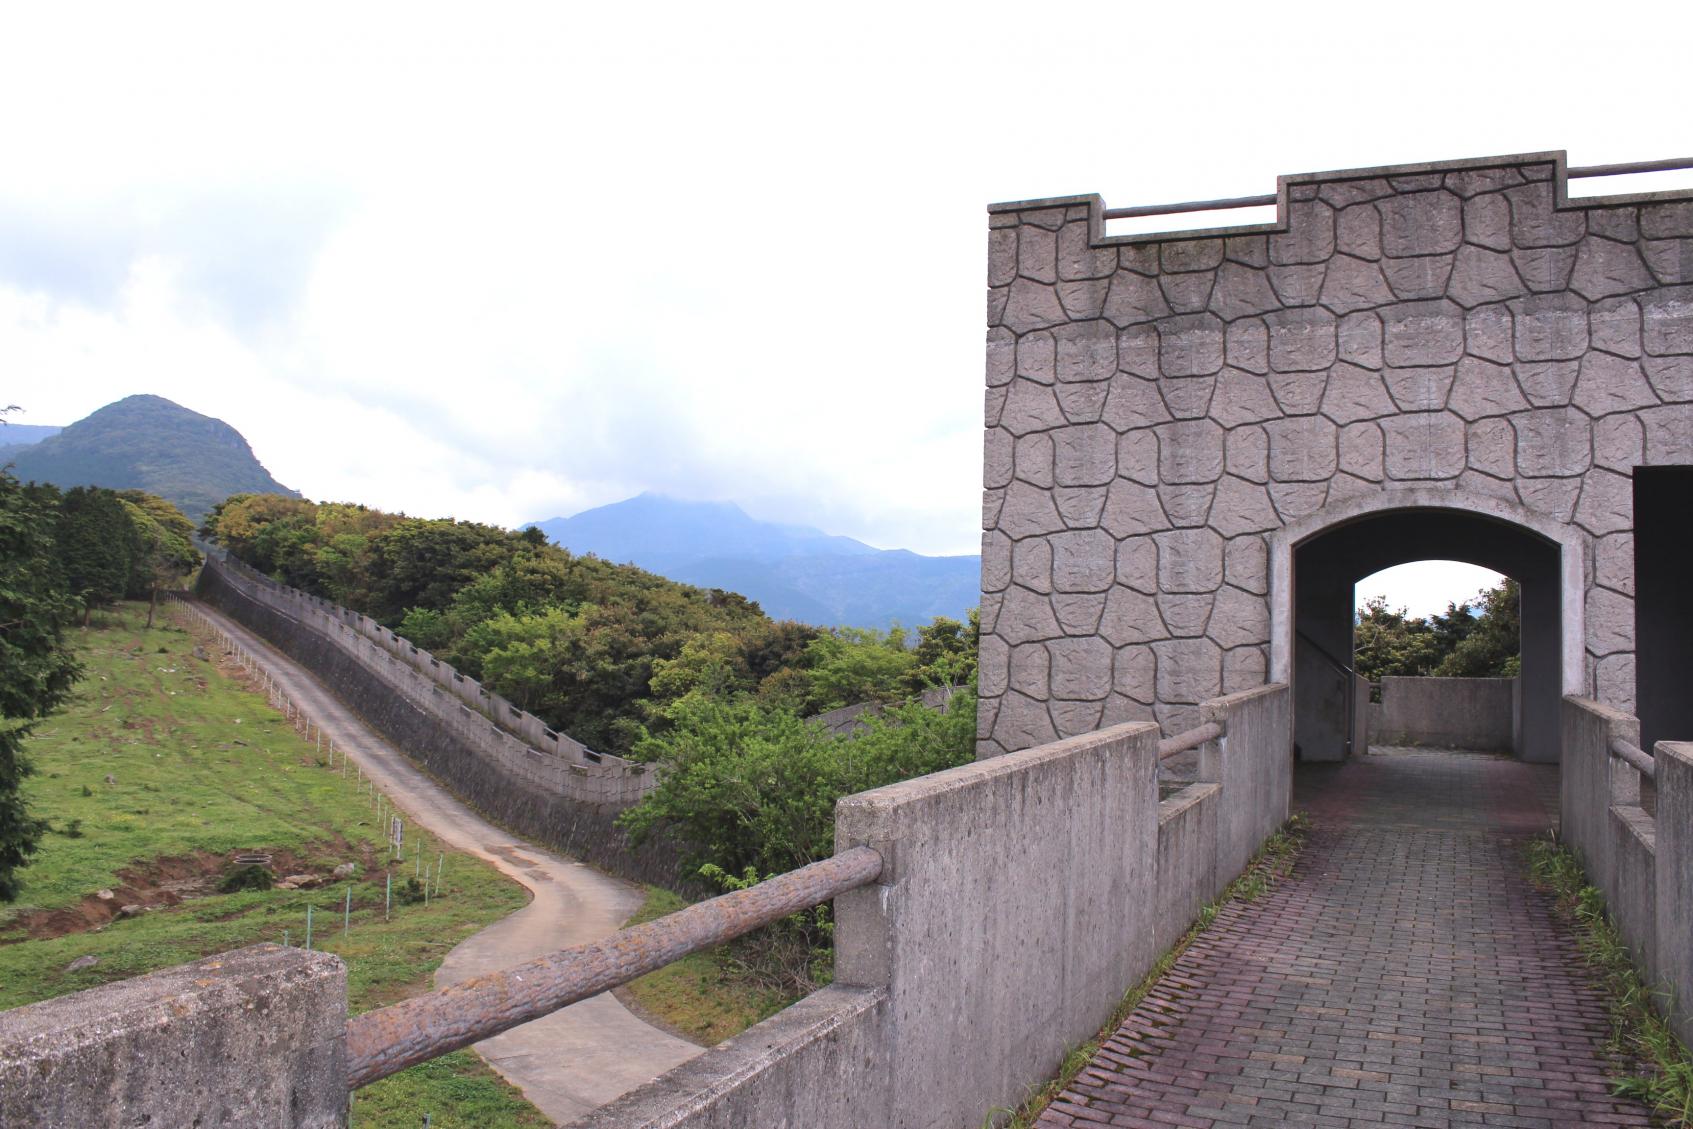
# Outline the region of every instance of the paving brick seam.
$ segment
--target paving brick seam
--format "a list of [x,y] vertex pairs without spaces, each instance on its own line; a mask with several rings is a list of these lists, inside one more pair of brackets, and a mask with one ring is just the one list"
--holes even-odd
[[1381,1127],[1651,1125],[1645,1106],[1611,1096],[1603,1048],[1610,1031],[1607,1000],[1591,981],[1568,929],[1525,876],[1525,841],[1555,823],[1556,769],[1487,755],[1447,753],[1407,757],[1366,757],[1338,766],[1301,766],[1296,803],[1312,813],[1313,830],[1290,874],[1254,902],[1225,905],[1038,1120],[1037,1126],[1190,1127],[1280,1125]]

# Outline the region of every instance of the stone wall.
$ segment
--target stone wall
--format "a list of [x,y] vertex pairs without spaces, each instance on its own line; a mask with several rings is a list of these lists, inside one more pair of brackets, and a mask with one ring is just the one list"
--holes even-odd
[[1264,682],[1271,663],[1272,593],[1267,535],[1363,496],[1437,486],[1455,504],[1491,499],[1578,531],[1585,555],[1582,680],[1602,700],[1627,710],[1635,702],[1631,469],[1693,461],[1693,202],[1688,193],[1566,201],[1562,153],[1282,177],[1276,224],[1148,236],[1106,237],[1101,198],[1081,195],[990,208],[980,725],[981,755],[1001,753],[1131,719],[1155,718],[1171,731],[1192,725],[1202,700]]
[[564,763],[515,739],[398,662],[332,620],[315,617],[271,587],[240,576],[210,560],[199,579],[198,595],[269,641],[324,682],[364,720],[461,799],[487,817],[524,836],[637,881],[684,887],[678,854],[669,844],[653,841],[635,850],[614,819],[631,801],[622,788],[596,787],[596,782],[622,770],[616,765]]

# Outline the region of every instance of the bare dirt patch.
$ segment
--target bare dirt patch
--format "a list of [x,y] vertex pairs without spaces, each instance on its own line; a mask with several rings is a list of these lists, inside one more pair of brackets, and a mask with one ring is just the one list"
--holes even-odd
[[0,945],[53,938],[101,928],[120,916],[125,906],[140,906],[149,910],[176,906],[189,899],[217,893],[220,880],[234,864],[235,854],[269,854],[269,869],[278,876],[308,874],[327,884],[334,863],[324,865],[324,858],[358,862],[362,873],[370,873],[377,865],[377,852],[366,843],[355,847],[344,840],[332,840],[292,849],[252,848],[226,854],[204,852],[158,858],[119,870],[119,883],[108,888],[109,899],[92,892],[71,906],[22,913],[0,925]]

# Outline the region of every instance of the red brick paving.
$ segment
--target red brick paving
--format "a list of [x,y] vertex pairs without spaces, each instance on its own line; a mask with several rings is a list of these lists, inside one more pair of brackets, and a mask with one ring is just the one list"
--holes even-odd
[[1502,758],[1460,753],[1409,753],[1299,769],[1295,805],[1313,816],[1313,831],[1291,875],[1255,903],[1226,906],[1037,1123],[1039,1127],[1303,1126],[1649,1126],[1644,1106],[1610,1096],[1599,1051],[1608,1031],[1605,1003],[1586,978],[1567,930],[1523,877],[1522,842],[1555,823],[1556,770]]

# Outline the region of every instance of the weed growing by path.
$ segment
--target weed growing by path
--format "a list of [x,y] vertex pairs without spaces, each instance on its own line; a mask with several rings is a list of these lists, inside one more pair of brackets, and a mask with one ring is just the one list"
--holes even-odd
[[1297,813],[1265,841],[1243,872],[1214,901],[1203,908],[1198,919],[1156,963],[1141,981],[1127,992],[1102,1029],[1091,1040],[1068,1051],[1057,1075],[1031,1096],[1019,1109],[993,1109],[984,1123],[984,1129],[1001,1124],[1007,1129],[1030,1129],[1045,1108],[1063,1092],[1188,947],[1213,924],[1220,908],[1233,901],[1252,903],[1272,889],[1291,870],[1310,828],[1309,819],[1302,813]]
[[1613,1093],[1645,1102],[1669,1127],[1693,1126],[1693,1058],[1653,1005],[1654,998],[1663,995],[1648,988],[1640,976],[1630,952],[1607,913],[1602,893],[1588,882],[1580,858],[1550,834],[1531,843],[1528,852],[1530,875],[1537,886],[1554,897],[1559,911],[1575,928],[1578,945],[1609,999],[1612,1027],[1609,1051],[1618,1063],[1641,1068],[1639,1072],[1613,1079]]

